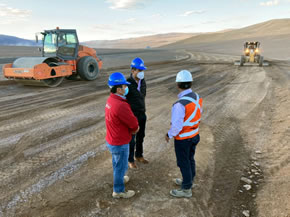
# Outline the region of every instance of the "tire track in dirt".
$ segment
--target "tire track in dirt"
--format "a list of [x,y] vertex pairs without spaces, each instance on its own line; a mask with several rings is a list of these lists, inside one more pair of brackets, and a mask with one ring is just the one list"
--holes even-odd
[[[174,76],[170,75],[169,76],[168,78],[164,78],[160,79],[160,82],[172,79],[173,81],[174,79],[174,78],[176,72],[178,68],[180,68],[179,64],[177,64],[176,69],[175,71],[175,69],[171,67],[171,71],[174,75]],[[48,161],[49,163],[49,159],[46,159],[44,158],[46,162]],[[157,72],[154,73],[158,76],[158,69]],[[154,84],[154,79],[152,79],[152,84]],[[150,84],[150,79],[148,79],[149,81]],[[161,70],[161,74],[163,73]],[[183,66],[185,65],[183,64],[182,64]],[[53,155],[54,154],[50,155],[53,156]],[[32,149],[31,147],[30,149]]]
[[[149,141],[146,144],[147,151],[149,151],[149,154],[152,158],[152,156],[156,156],[154,160],[153,158],[153,163],[156,163],[156,165],[160,165],[159,167],[155,166],[154,170],[155,168],[160,173],[159,169],[164,170],[164,166],[162,162],[162,161],[169,160],[165,157],[161,157],[163,156],[158,155],[159,152],[168,150],[168,145],[167,145],[162,142],[157,142],[163,139],[160,135],[155,137],[151,136]],[[158,185],[158,183],[157,184],[150,187],[157,189],[159,189],[160,195],[158,193],[159,198],[166,198],[169,196],[166,194],[160,192],[166,192],[170,189],[170,185],[172,188],[172,184],[168,181],[168,178],[167,178],[172,171],[166,169],[166,173],[161,172],[165,178],[162,179]],[[146,210],[150,211],[151,215],[156,216],[160,215],[165,211],[162,207],[162,206],[167,207],[169,206],[164,205],[164,200],[160,200],[159,206],[157,200],[151,197],[149,197],[150,201],[154,201],[155,207],[158,207],[159,211],[154,211],[154,207],[148,207],[148,205],[145,207],[137,207],[133,208],[134,212],[138,213],[142,213],[138,209]],[[202,203],[197,203],[197,201],[188,204],[188,209],[186,213],[190,210],[198,210],[198,212],[197,212],[199,216],[209,216],[213,215],[205,211],[206,209],[206,199],[199,198],[204,202]],[[154,118],[149,120],[152,121],[162,119],[169,119],[165,117],[164,118],[165,113],[168,118],[170,113],[169,113],[163,109],[167,108],[168,111],[168,105],[164,105],[164,107],[158,107],[158,110],[153,112],[154,114],[158,114],[159,117]],[[175,210],[178,210],[178,214],[174,212],[176,215],[180,215],[183,212],[177,208],[176,206],[180,205],[177,201],[171,198],[169,198],[165,201],[169,200],[170,207],[176,207],[177,209]],[[157,129],[161,128],[162,130],[163,123],[159,123],[157,122],[153,123],[154,129],[152,127],[152,129],[155,133],[151,131],[148,132],[151,134],[156,134],[156,130]],[[90,213],[90,214],[94,213],[98,213],[100,216],[114,215],[118,214],[114,212],[110,212],[105,214],[100,211],[100,209],[95,209],[95,210]],[[140,204],[145,204],[149,199],[148,200],[144,199],[149,196],[147,195],[140,198],[141,201]],[[122,213],[124,213],[124,216],[129,215],[129,213],[132,213],[132,209],[128,210],[126,210],[122,209]],[[198,191],[197,194],[202,195],[207,191],[209,190],[205,189],[202,189],[206,191],[205,192],[201,191]],[[160,90],[159,89],[158,92],[162,97],[162,92],[167,92],[163,90],[160,94]],[[168,87],[168,89],[173,89],[175,85],[170,84],[172,85],[173,87]],[[149,181],[151,176],[148,173],[148,179]],[[155,103],[150,101],[150,104],[155,104],[156,102]],[[154,147],[157,143],[159,147]],[[160,186],[165,186],[161,189],[160,190]],[[179,173],[175,171],[176,176]],[[153,194],[157,192],[152,191],[152,195]],[[83,216],[91,216],[86,214]],[[146,192],[141,193],[146,195]],[[171,155],[172,159],[175,157]],[[175,162],[172,164],[175,166]],[[163,181],[163,184],[161,184],[161,181]],[[176,203],[178,204],[174,204],[173,201]],[[122,202],[122,205],[119,206],[124,206]],[[116,207],[121,209],[122,208],[120,207]],[[154,92],[156,91],[158,90],[154,90]],[[149,129],[150,131],[150,127],[148,127]],[[100,215],[100,213],[104,214]],[[232,132],[228,133],[231,134]],[[158,182],[156,179],[155,181]],[[137,199],[133,200],[136,201]],[[142,180],[139,181],[142,182]],[[149,183],[151,183],[150,180]],[[137,182],[138,184],[138,179]]]
[[[34,129],[37,127],[37,123],[41,124],[47,120],[51,120],[47,124],[41,127],[37,131],[33,130],[30,132],[26,130],[24,132],[30,136],[25,136],[18,141],[18,146],[22,146],[16,153],[21,153],[22,157],[18,158],[19,165],[15,165],[17,161],[15,162],[15,157],[11,155],[11,159],[7,161],[15,163],[11,167],[5,169],[2,173],[3,177],[9,176],[4,183],[12,183],[15,185],[29,174],[29,176],[33,176],[38,173],[39,178],[47,175],[47,171],[53,171],[55,167],[54,164],[60,165],[64,163],[64,155],[61,153],[66,152],[66,157],[73,158],[67,153],[75,149],[70,139],[66,140],[66,137],[56,137],[56,133],[59,135],[63,134],[68,136],[71,129],[67,132],[59,129],[59,127],[52,130],[50,125],[56,120],[61,117],[61,121],[65,121],[64,116],[71,114],[77,115],[72,111],[82,109],[75,106],[75,104],[71,104],[71,108],[65,111],[60,108],[69,107],[68,103],[61,104],[61,97],[66,97],[65,93],[64,95],[53,99],[52,105],[56,106],[55,111],[45,114],[40,113],[37,115],[30,113],[33,118],[31,119],[27,119],[28,115],[21,121],[13,123],[13,121],[2,121],[6,124],[2,125],[2,130],[5,130],[6,133],[9,132],[13,135],[12,130],[19,133],[19,129],[23,130],[23,126],[26,126],[26,129]],[[5,112],[8,111],[12,112],[11,116],[18,112],[17,107],[20,104],[27,108],[25,112],[34,110],[34,108],[40,105],[46,109],[51,109],[49,105],[42,105],[42,97],[53,98],[56,91],[54,90],[49,90],[48,93],[42,93],[40,94],[36,93],[35,101],[22,105],[27,99],[31,99],[31,95],[28,95],[26,99],[21,97],[23,102],[20,102],[17,96],[11,103],[7,103],[7,107],[3,108]],[[76,140],[78,145],[82,147],[89,143],[93,143],[96,141],[86,141],[82,136],[80,140]],[[17,194],[13,199],[18,198],[17,193],[22,187],[20,185],[20,189],[15,188],[14,191],[10,191],[10,195]],[[47,133],[45,139],[38,139],[37,136],[40,132]],[[160,78],[159,83],[174,77],[170,75],[168,78]],[[85,96],[86,100],[91,102],[95,95],[89,97]],[[149,77],[148,83],[156,84],[154,78],[150,81]],[[174,64],[172,69],[174,74],[176,73],[174,67],[179,68],[179,63],[176,67]],[[37,179],[31,179],[30,183],[36,182]],[[104,131],[98,136],[104,137]],[[69,88],[75,91],[78,87]],[[55,151],[51,151],[54,147],[58,147]],[[158,69],[155,73],[155,76],[158,76]],[[65,91],[65,87],[58,91]],[[19,117],[15,117],[15,120],[19,120]],[[24,136],[20,132],[19,136]],[[59,143],[54,141],[59,139]],[[78,97],[75,101],[79,102]],[[37,138],[32,140],[33,136]],[[65,144],[59,144],[65,141]],[[33,104],[30,108],[29,104]],[[64,147],[66,143],[67,149]],[[44,169],[41,173],[38,172]],[[158,66],[159,69],[163,67]],[[88,87],[82,87],[85,89]]]
[[260,68],[241,68],[237,67],[235,72],[233,72],[237,77],[223,87],[226,87],[217,93],[221,96],[214,94],[209,98],[216,97],[216,100],[212,100],[208,99],[212,108],[208,113],[204,115],[204,121],[211,126],[215,141],[215,167],[213,175],[213,184],[209,201],[209,207],[214,216],[231,216],[231,207],[235,205],[233,199],[235,194],[238,190],[240,179],[243,172],[243,168],[248,162],[248,151],[243,138],[243,129],[241,129],[241,121],[255,108],[259,105],[266,95],[269,83],[265,76],[264,70]]
[[[272,67],[266,69],[267,75],[272,81],[270,90],[267,99],[264,103],[265,107],[262,118],[267,121],[262,129],[265,128],[264,133],[264,142],[257,147],[262,153],[260,157],[261,163],[265,176],[264,182],[261,185],[261,190],[257,197],[258,211],[261,216],[286,216],[290,215],[290,208],[288,198],[290,193],[289,189],[290,189],[289,177],[290,169],[289,145],[290,137],[290,112],[289,108],[290,104],[289,96],[290,92],[289,86],[290,78],[290,66],[289,61],[276,61],[272,63]],[[272,201],[266,200],[270,197]]]
[[[11,201],[7,203],[5,210],[23,200],[29,200],[30,194],[25,194],[21,200],[18,200],[19,196],[18,192],[22,192],[23,185],[19,185],[20,181],[23,182],[26,177],[30,178],[25,185],[29,192],[35,185],[29,187],[29,183],[37,183],[37,178],[46,176],[60,166],[67,162],[67,160],[81,155],[84,146],[88,149],[94,147],[98,138],[103,140],[105,133],[104,123],[98,124],[94,127],[94,116],[99,117],[99,121],[104,119],[103,113],[105,101],[108,91],[102,91],[101,96],[106,96],[101,99],[97,97],[101,93],[82,96],[82,92],[87,92],[91,86],[82,84],[68,88],[71,92],[68,100],[63,101],[67,96],[67,86],[57,90],[49,90],[43,93],[38,93],[38,89],[35,89],[35,95],[30,94],[25,97],[19,96],[12,98],[7,97],[6,106],[1,108],[1,112],[6,112],[5,118],[8,115],[14,118],[15,122],[10,119],[2,119],[1,132],[6,131],[3,133],[13,135],[16,131],[21,139],[13,141],[19,147],[4,159],[1,157],[1,163],[5,166],[7,161],[14,164],[1,170],[4,186],[6,182],[16,186],[18,181],[19,188],[9,189],[6,198],[10,195]],[[78,117],[75,122],[80,129],[78,133],[74,135],[75,128],[69,120],[72,115]],[[19,122],[19,105],[21,105],[21,110],[23,114],[27,114]],[[106,86],[98,80],[97,84],[97,88]],[[34,110],[39,109],[39,105],[43,110],[35,115]],[[93,124],[88,133],[85,133],[85,129],[89,127],[92,123]],[[93,101],[97,98],[100,104],[97,108],[95,105],[97,103]],[[42,134],[46,134],[44,138],[38,138]],[[99,114],[95,112],[91,113],[93,109],[100,112]],[[52,101],[48,104],[42,104],[46,101]],[[28,98],[31,102],[26,103]],[[56,96],[56,92],[61,94]],[[61,124],[65,121],[66,125]],[[91,116],[87,115],[89,111]],[[13,208],[10,213],[13,214]],[[78,95],[74,96],[77,91]],[[85,103],[84,106],[80,103]],[[82,124],[83,121],[86,125]],[[6,100],[2,98],[2,101]]]
[[[190,215],[197,216],[229,216],[233,203],[229,202],[239,188],[239,177],[250,152],[246,146],[245,135],[247,131],[242,123],[246,121],[247,116],[262,102],[268,87],[262,68],[246,67],[234,67],[226,55],[208,55],[199,53],[190,55],[190,59],[175,62],[152,65],[146,76],[148,87],[147,102],[148,123],[144,147],[144,152],[150,161],[149,166],[140,165],[140,170],[128,172],[132,178],[127,188],[137,190],[137,195],[134,199],[116,201],[111,198],[112,188],[112,173],[110,156],[104,145],[105,132],[103,110],[108,91],[99,92],[104,88],[109,71],[105,72],[96,83],[64,83],[63,87],[57,91],[48,89],[38,93],[39,89],[28,89],[35,92],[32,104],[27,103],[28,96],[17,104],[17,96],[10,100],[7,96],[7,107],[1,111],[7,112],[11,119],[0,118],[0,126],[5,132],[6,136],[18,135],[19,140],[10,140],[18,147],[8,155],[0,157],[1,171],[6,183],[14,183],[15,189],[1,189],[1,205],[0,216],[133,216],[131,215],[166,216]],[[198,146],[196,158],[198,171],[197,180],[199,187],[193,191],[193,198],[179,200],[169,196],[169,190],[175,187],[170,180],[179,175],[172,144],[166,144],[163,137],[169,127],[171,105],[175,102],[177,93],[174,75],[181,69],[188,69],[193,72],[193,87],[205,100],[203,120],[201,127],[201,142]],[[48,96],[49,104],[42,101],[43,96]],[[23,112],[17,107],[26,102]],[[221,64],[211,64],[217,61]],[[20,91],[25,87],[18,87]]]
[[[168,120],[170,113],[164,109],[169,107],[167,103],[161,107],[159,106],[152,114],[158,114],[156,118],[150,119],[151,123],[153,121],[151,129],[148,125],[147,135],[149,130],[150,137],[148,142],[147,138],[146,143],[147,153],[149,150],[149,156],[154,157],[153,162],[157,166],[154,166],[159,175],[159,180],[153,180],[157,183],[153,186],[151,185],[152,188],[158,189],[157,197],[160,199],[159,204],[156,198],[149,197],[145,192],[141,193],[146,195],[134,200],[134,201],[139,200],[144,201],[137,204],[146,204],[146,207],[142,206],[133,208],[128,210],[122,209],[124,216],[128,215],[133,212],[137,213],[141,213],[140,209],[145,210],[149,210],[144,212],[146,213],[150,212],[152,216],[158,216],[166,211],[162,207],[169,207],[175,208],[172,210],[177,210],[176,213],[173,211],[171,216],[178,215],[188,213],[192,213],[193,216],[197,215],[200,216],[213,216],[213,214],[207,211],[207,201],[210,196],[205,193],[212,189],[202,186],[202,190],[197,189],[195,193],[197,198],[199,198],[199,202],[194,199],[194,202],[187,204],[188,209],[182,210],[176,208],[181,205],[175,200],[171,198],[166,194],[172,186],[171,182],[168,180],[171,176],[173,177],[178,175],[178,170],[170,171],[170,169],[165,169],[164,163],[169,164],[167,163],[171,162],[169,168],[175,167],[175,162],[168,160],[168,156],[163,156],[158,153],[163,152],[168,152],[168,146],[163,142],[159,142],[162,141],[163,133],[158,131],[157,133],[155,129],[160,129],[164,128],[164,123],[158,123],[158,120]],[[230,142],[232,138],[234,141],[238,135],[240,139],[239,132],[236,132],[236,128],[233,126],[229,132],[226,132],[227,136],[222,140],[225,142]],[[169,90],[174,90],[175,84],[172,82],[165,86],[169,89],[166,91],[163,87],[163,91],[154,89],[154,93],[156,90],[161,98],[163,93],[165,93]],[[95,213],[102,214],[101,216],[113,215],[114,217],[118,213],[112,212],[101,213],[100,209],[96,209],[89,214]],[[155,207],[158,207],[158,212],[154,207],[148,206],[148,201],[144,198],[150,198],[150,201],[154,200]],[[197,82],[194,87],[198,90],[202,86],[203,82]],[[224,88],[222,84],[221,86],[218,82],[214,83],[213,81],[213,85],[220,85],[220,88],[216,87],[215,88],[217,91]],[[209,174],[203,176],[200,181],[202,184],[206,183],[206,176]],[[170,97],[172,101],[176,100],[175,91],[171,91],[174,96]],[[171,159],[174,159],[174,155],[171,151],[170,155]],[[229,84],[234,78],[230,76],[230,79],[228,80]],[[150,179],[151,177],[148,172],[148,177],[149,183],[151,183]],[[238,156],[240,153],[238,150],[234,157]],[[155,104],[158,102],[153,102],[150,99],[150,104]],[[233,154],[235,147],[234,145],[232,151],[229,152]],[[230,75],[230,71],[227,71],[226,75]],[[227,189],[226,193],[227,193],[233,189]],[[221,166],[227,167],[226,163]],[[161,198],[168,198],[164,201]],[[238,184],[239,179],[235,180]],[[152,194],[156,193],[153,189]],[[117,210],[121,209],[118,205]],[[203,75],[207,73],[202,71]],[[142,182],[142,179],[139,179],[138,181]],[[166,205],[163,204],[167,202],[164,202],[168,201]],[[124,206],[123,203],[120,206]],[[91,216],[89,215],[83,215],[86,216]],[[218,183],[222,183],[223,179],[222,181]],[[205,163],[209,164],[208,162]],[[201,204],[200,199],[202,202]]]

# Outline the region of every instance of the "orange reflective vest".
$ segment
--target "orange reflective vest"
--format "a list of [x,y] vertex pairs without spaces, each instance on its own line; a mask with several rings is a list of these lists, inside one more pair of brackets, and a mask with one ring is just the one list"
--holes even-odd
[[177,102],[182,104],[185,108],[185,115],[182,129],[177,136],[173,137],[177,140],[183,140],[191,138],[199,134],[199,124],[201,119],[202,107],[202,100],[197,93],[192,92],[180,98]]

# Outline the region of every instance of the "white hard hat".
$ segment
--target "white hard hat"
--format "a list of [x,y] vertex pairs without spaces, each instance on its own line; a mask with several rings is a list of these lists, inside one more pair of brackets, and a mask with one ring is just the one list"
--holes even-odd
[[191,73],[187,70],[183,70],[179,72],[178,73],[176,77],[176,82],[192,82],[193,80]]

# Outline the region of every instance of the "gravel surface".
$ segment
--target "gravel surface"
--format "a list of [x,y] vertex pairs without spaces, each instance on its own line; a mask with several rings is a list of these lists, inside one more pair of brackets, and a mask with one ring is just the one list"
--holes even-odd
[[[95,82],[77,81],[66,81],[56,88],[30,87],[14,83],[0,82],[0,217],[16,216],[69,216],[73,217],[86,216],[150,216],[154,217],[165,216],[171,217],[182,216],[244,216],[248,213],[252,216],[289,216],[290,212],[289,198],[290,192],[289,176],[290,172],[289,162],[290,120],[289,78],[290,64],[284,61],[272,61],[270,67],[237,67],[232,64],[237,56],[210,54],[199,52],[183,53],[179,55],[182,59],[171,61],[176,57],[176,53],[164,57],[164,51],[151,53],[141,53],[148,64],[148,69],[145,74],[148,90],[146,101],[148,118],[144,148],[144,156],[151,162],[147,165],[138,164],[138,170],[129,170],[130,181],[125,188],[136,190],[136,197],[126,200],[112,199],[112,173],[111,156],[105,146],[105,132],[104,109],[109,93],[106,83],[108,77],[115,69],[105,68]],[[176,163],[173,142],[165,143],[164,136],[170,126],[170,110],[177,97],[175,78],[177,72],[182,69],[191,70],[194,79],[193,88],[204,100],[203,116],[200,128],[201,139],[196,152],[197,174],[195,182],[199,185],[193,189],[193,197],[188,199],[177,199],[170,196],[169,191],[178,187],[173,184],[172,179],[181,175]],[[108,54],[108,62],[118,63],[120,70],[128,75],[130,59],[137,54]],[[252,185],[250,190],[245,189],[243,176]]]

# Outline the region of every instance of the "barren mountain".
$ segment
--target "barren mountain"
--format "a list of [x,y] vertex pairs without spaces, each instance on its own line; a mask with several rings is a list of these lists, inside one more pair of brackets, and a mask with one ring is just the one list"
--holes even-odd
[[188,49],[196,51],[227,54],[233,54],[237,55],[242,53],[243,45],[244,41],[261,41],[262,51],[264,55],[271,58],[284,59],[288,59],[290,55],[289,49],[286,45],[290,45],[290,19],[276,19],[242,28],[229,31],[216,33],[197,35],[187,39],[173,43],[169,45],[163,46],[163,48],[170,48],[175,49],[179,48]]
[[172,43],[189,38],[195,35],[200,34],[198,33],[169,33],[167,34],[162,34],[133,38],[114,40],[98,40],[83,42],[83,44],[91,47],[100,48],[121,48],[125,49],[140,48],[146,48],[163,46]]
[[211,42],[232,40],[259,37],[272,36],[289,35],[290,33],[290,19],[281,19],[277,20],[272,20],[265,22],[249,26],[244,28],[232,30],[230,31],[222,32],[207,34],[200,34],[187,39],[170,44],[169,46],[178,45],[189,44]]
[[3,46],[37,46],[37,43],[32,40],[29,40],[16,37],[7,35],[4,35],[0,34],[0,45]]

